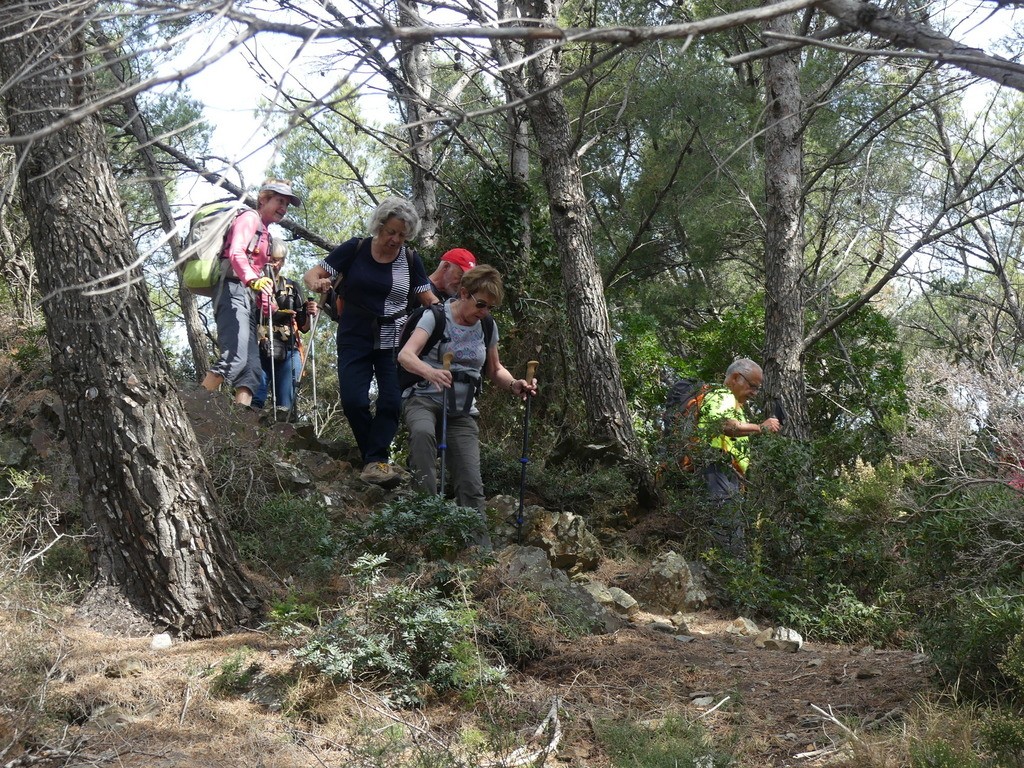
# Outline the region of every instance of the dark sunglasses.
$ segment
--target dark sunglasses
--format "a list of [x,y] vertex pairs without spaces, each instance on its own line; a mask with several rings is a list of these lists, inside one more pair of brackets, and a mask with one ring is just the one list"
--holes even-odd
[[473,294],[469,294],[469,296],[475,303],[476,309],[483,309],[485,308],[492,312],[500,309],[500,305],[491,305],[484,301],[476,299],[476,298]]

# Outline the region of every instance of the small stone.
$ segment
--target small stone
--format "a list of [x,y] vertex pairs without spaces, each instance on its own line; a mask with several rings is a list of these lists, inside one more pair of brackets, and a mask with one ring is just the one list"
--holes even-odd
[[691,703],[695,706],[700,707],[707,707],[713,705],[715,702],[715,698],[712,696],[706,696],[694,699],[691,699]]
[[[797,652],[803,645],[803,639],[801,635],[794,630],[783,627],[776,627],[770,631],[769,636],[764,639],[762,647],[768,650],[775,650],[793,653]],[[766,633],[761,633],[759,639]]]
[[104,673],[107,678],[115,679],[118,678],[139,677],[143,675],[145,668],[143,664],[137,660],[122,660],[112,664],[105,669]]
[[868,679],[880,676],[881,673],[876,669],[871,667],[865,667],[857,670],[855,674],[856,679]]
[[151,650],[165,650],[172,647],[172,641],[171,636],[167,633],[161,633],[153,636],[150,646]]
[[726,631],[731,634],[745,636],[753,636],[758,634],[759,630],[756,624],[751,620],[744,617],[738,617],[727,626]]
[[613,602],[613,610],[621,616],[631,617],[636,615],[639,611],[639,604],[633,597],[623,590],[617,587],[610,587],[608,590]]
[[688,635],[676,635],[675,638],[678,642],[687,643],[694,642],[696,638],[692,636]]

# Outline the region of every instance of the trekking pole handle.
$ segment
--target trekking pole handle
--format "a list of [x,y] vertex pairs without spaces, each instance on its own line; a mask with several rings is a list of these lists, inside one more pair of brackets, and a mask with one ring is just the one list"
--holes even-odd
[[527,362],[526,377],[527,384],[531,384],[536,376],[536,372],[539,362],[535,360],[532,360]]
[[454,358],[454,354],[449,351],[444,354],[442,359],[443,365],[444,370],[450,370],[450,367]]

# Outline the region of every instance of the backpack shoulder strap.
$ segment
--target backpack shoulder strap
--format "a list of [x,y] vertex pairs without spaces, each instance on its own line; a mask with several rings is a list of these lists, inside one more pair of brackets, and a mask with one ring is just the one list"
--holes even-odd
[[351,268],[352,264],[368,238],[351,238],[346,244],[355,241],[355,246],[349,252],[345,253],[339,265],[338,273],[335,278],[332,284],[332,290],[337,291],[343,281],[345,276]]
[[486,351],[491,345],[495,330],[496,327],[494,319],[488,314],[483,317],[482,322],[482,326],[485,350],[485,361],[486,359]]
[[437,344],[445,339],[446,319],[443,304],[437,303],[425,308],[433,313],[435,322],[434,327],[426,342],[420,355],[422,357],[426,356]]

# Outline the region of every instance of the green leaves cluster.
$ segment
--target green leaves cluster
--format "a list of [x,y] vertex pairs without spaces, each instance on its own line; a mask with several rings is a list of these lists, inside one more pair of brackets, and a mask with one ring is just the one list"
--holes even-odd
[[365,555],[354,563],[352,573],[362,587],[332,619],[316,629],[294,655],[311,668],[338,681],[352,681],[386,690],[390,698],[404,706],[415,705],[434,695],[454,690],[471,696],[480,688],[497,684],[504,676],[503,670],[487,661],[470,639],[476,616],[474,609],[441,595],[437,589],[418,587],[414,578],[401,582],[386,582],[381,571],[388,558]]

